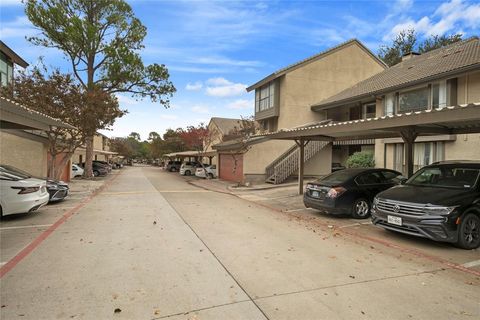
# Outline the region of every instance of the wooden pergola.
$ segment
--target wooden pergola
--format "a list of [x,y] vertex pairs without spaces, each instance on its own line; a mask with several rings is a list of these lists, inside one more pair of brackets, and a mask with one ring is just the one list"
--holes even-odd
[[[327,141],[332,142],[349,140],[364,139],[402,138],[405,145],[405,161],[409,178],[413,173],[413,149],[416,138],[420,136],[430,136],[448,134],[480,133],[480,102],[466,105],[462,105],[429,110],[419,111],[382,117],[317,125],[278,131],[264,135],[270,139],[287,140],[292,140],[296,142],[300,149],[298,180],[299,184],[299,194],[303,194],[304,164],[304,148],[311,141]],[[480,145],[479,147],[479,159],[480,157]]]

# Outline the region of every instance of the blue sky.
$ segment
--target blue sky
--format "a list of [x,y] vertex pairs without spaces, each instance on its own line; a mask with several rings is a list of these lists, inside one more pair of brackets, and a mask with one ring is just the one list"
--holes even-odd
[[[149,132],[156,131],[161,134],[168,128],[177,128],[209,121],[212,116],[236,118],[251,115],[253,111],[253,95],[246,93],[245,88],[280,68],[308,57],[352,38],[357,38],[376,54],[381,44],[388,43],[397,32],[414,26],[421,38],[433,34],[447,34],[460,32],[466,37],[480,34],[480,2],[464,0],[426,1],[403,0],[387,1],[190,1],[132,0],[128,1],[148,31],[142,56],[145,63],[165,63],[177,90],[168,109],[148,101],[137,101],[128,96],[118,97],[122,107],[129,110],[129,114],[117,121],[111,131],[103,132],[109,136],[125,136],[133,131],[140,132],[142,139],[146,139]],[[25,41],[25,36],[37,33],[25,17],[20,0],[1,0],[0,5],[0,38],[33,66],[41,55],[47,64],[69,71],[68,64],[59,51],[36,47]]]

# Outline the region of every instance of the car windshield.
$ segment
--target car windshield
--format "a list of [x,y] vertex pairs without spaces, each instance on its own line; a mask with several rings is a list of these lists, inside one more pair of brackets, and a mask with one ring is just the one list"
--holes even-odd
[[348,180],[352,178],[352,173],[348,171],[343,170],[341,171],[337,171],[319,180],[319,182],[329,184],[335,185],[344,183]]
[[19,180],[31,178],[31,175],[26,172],[11,166],[7,165],[1,165],[0,168],[0,178],[4,180]]
[[474,168],[450,167],[430,167],[421,169],[404,184],[411,185],[437,187],[466,189],[474,187],[478,180],[480,175],[480,169]]

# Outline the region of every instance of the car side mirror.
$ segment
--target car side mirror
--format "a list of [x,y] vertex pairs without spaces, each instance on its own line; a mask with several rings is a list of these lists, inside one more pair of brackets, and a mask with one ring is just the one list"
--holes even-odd
[[402,185],[406,184],[405,183],[408,179],[404,177],[400,179],[400,184]]

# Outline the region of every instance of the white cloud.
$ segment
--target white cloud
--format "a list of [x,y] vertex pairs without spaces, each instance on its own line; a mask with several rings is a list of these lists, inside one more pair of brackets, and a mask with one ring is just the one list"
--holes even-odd
[[227,103],[227,108],[232,109],[253,109],[253,101],[248,100],[244,99],[238,99],[234,101],[228,104]]
[[205,114],[210,112],[208,108],[208,107],[197,105],[198,106],[193,106],[191,109],[192,112],[196,113]]
[[135,99],[127,96],[121,95],[116,95],[117,98],[120,105],[120,106],[125,105],[138,105],[139,103],[140,102]]
[[191,91],[196,91],[200,90],[203,86],[203,84],[199,81],[198,81],[194,83],[188,83],[185,88],[186,90]]
[[33,26],[26,16],[20,16],[15,18],[15,20],[6,22],[2,21],[0,31],[2,38],[14,38],[23,37],[31,35],[34,31]]
[[246,93],[245,89],[246,89],[247,85],[240,83],[234,83],[224,78],[219,77],[217,78],[212,78],[207,80],[207,84],[211,85],[206,88],[206,94],[210,96],[219,97],[228,97],[237,96]]
[[160,119],[169,120],[177,120],[178,118],[178,116],[172,115],[167,115],[163,114],[159,116]]
[[473,29],[480,26],[480,3],[469,4],[463,0],[451,0],[440,5],[431,16],[424,16],[417,20],[410,18],[406,18],[404,22],[396,24],[384,38],[385,41],[392,38],[400,31],[412,28],[416,30],[419,34],[424,36],[437,35],[443,35],[450,32],[454,32],[462,28],[463,24],[468,27]]

